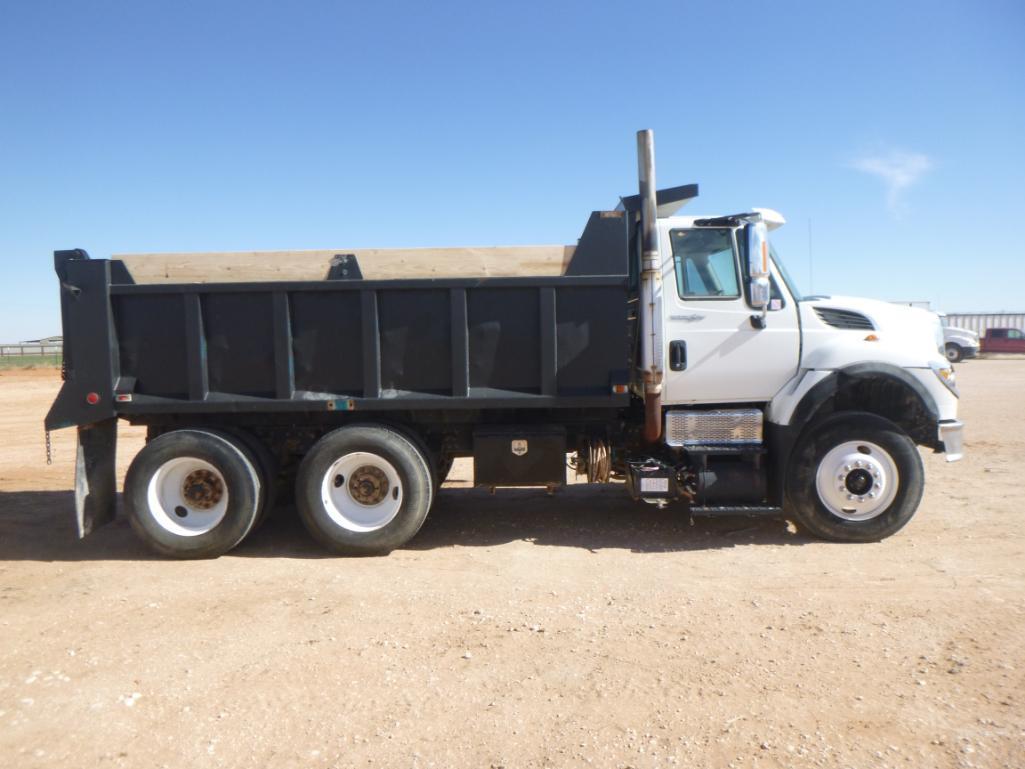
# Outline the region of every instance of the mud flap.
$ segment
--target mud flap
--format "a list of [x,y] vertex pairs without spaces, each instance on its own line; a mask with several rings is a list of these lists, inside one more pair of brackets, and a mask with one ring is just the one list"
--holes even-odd
[[117,419],[113,418],[77,427],[77,449],[75,483],[75,503],[79,538],[83,538],[116,517],[116,478],[115,474]]

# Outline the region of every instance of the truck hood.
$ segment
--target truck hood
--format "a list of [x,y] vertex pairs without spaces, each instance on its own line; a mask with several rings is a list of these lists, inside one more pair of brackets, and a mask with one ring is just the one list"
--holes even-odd
[[944,326],[944,336],[947,341],[964,341],[971,345],[978,346],[979,342],[979,334],[971,330],[954,326]]
[[804,366],[829,368],[861,362],[878,361],[906,367],[928,367],[932,362],[943,360],[944,339],[940,319],[936,314],[923,309],[858,297],[831,296],[814,298],[800,302],[802,326],[805,338]]

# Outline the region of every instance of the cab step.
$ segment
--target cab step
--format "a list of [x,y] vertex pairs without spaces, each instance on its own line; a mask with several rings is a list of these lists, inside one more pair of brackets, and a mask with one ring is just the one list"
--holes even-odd
[[722,444],[691,444],[682,446],[681,448],[691,454],[724,455],[763,455],[767,453],[767,448],[761,444],[738,444],[734,445]]
[[725,516],[778,516],[783,514],[783,508],[778,506],[736,505],[728,505],[726,506],[693,506],[688,510],[692,516],[702,517]]

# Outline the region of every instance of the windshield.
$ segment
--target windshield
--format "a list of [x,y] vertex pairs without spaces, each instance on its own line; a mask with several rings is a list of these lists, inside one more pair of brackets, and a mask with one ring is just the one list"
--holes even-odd
[[781,260],[770,242],[770,254],[772,260],[780,274],[790,293],[793,297],[795,301],[801,301],[803,298],[794,280]]

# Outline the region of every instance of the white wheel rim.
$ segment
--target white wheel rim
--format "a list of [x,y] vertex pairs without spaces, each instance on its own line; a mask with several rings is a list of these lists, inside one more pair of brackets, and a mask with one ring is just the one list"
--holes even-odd
[[150,479],[147,491],[147,499],[150,513],[155,522],[167,532],[186,537],[202,535],[214,529],[223,519],[226,513],[229,500],[227,484],[221,471],[209,462],[195,457],[180,457],[169,461],[160,466]]
[[321,496],[324,507],[331,520],[341,527],[354,532],[368,532],[378,530],[389,524],[396,516],[402,506],[404,491],[398,472],[392,464],[378,455],[366,452],[354,452],[342,456],[331,465],[323,476],[321,484]]
[[899,476],[896,464],[890,454],[876,444],[865,441],[848,441],[837,446],[828,452],[819,464],[816,475],[816,486],[819,498],[830,512],[843,519],[853,521],[864,521],[880,516],[890,505],[896,496],[899,484]]
[[957,358],[957,351],[953,349],[946,349],[946,356],[948,360],[953,361]]

